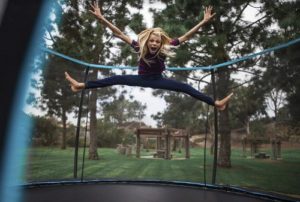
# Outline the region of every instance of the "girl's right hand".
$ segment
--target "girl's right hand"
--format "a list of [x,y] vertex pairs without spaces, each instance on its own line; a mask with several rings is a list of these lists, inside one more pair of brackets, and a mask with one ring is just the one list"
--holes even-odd
[[92,9],[93,10],[89,10],[90,12],[91,13],[95,16],[100,19],[103,19],[104,18],[102,14],[101,13],[98,3],[97,4],[95,0],[94,4],[89,3],[91,4],[90,5]]

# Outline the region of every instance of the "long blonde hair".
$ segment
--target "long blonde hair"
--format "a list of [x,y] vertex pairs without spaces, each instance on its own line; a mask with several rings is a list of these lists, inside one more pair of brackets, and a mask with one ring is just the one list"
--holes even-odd
[[145,58],[145,57],[148,52],[147,42],[150,37],[151,34],[154,34],[161,37],[161,45],[159,49],[154,57],[158,56],[169,56],[173,57],[175,54],[175,53],[171,51],[170,44],[170,43],[172,40],[162,28],[156,27],[158,28],[152,28],[146,29],[140,33],[138,34],[139,52],[139,60],[142,59],[149,65],[149,62],[151,62],[151,60]]

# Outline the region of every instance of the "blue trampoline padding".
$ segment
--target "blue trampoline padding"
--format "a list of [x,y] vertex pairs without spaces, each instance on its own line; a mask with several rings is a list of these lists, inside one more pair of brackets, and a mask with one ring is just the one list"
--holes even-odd
[[[222,63],[208,66],[188,67],[167,67],[166,70],[173,71],[180,71],[201,70],[215,70],[219,68],[224,67],[256,57],[265,54],[285,48],[300,42],[300,38],[299,38],[292,40],[283,44],[278,45],[271,48],[269,48],[259,52],[251,54],[238,58]],[[68,56],[49,49],[44,47],[41,47],[42,50],[49,53],[60,57],[78,64],[82,65],[86,67],[108,69],[126,69],[137,70],[138,68],[139,67],[125,66],[112,66],[96,64],[93,64],[82,61]]]

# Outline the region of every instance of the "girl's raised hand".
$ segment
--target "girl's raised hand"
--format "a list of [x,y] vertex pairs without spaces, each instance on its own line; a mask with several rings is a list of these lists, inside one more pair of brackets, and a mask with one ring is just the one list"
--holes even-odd
[[93,10],[89,10],[90,14],[91,12],[92,14],[100,19],[103,19],[104,18],[102,14],[101,13],[101,12],[98,4],[95,0],[93,4],[90,3],[90,5],[92,9]]
[[212,13],[212,11],[213,7],[211,6],[209,6],[205,8],[204,17],[204,19],[203,20],[207,22],[211,20],[215,15],[217,13]]

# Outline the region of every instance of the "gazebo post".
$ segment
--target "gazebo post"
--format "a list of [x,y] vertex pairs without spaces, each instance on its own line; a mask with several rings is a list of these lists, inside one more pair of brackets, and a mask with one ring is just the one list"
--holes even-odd
[[189,131],[186,132],[185,141],[185,149],[186,159],[189,159],[190,157],[190,150],[189,135]]
[[136,142],[136,158],[140,158],[140,141],[141,143],[140,138],[140,131],[138,128],[136,132],[137,137]]

